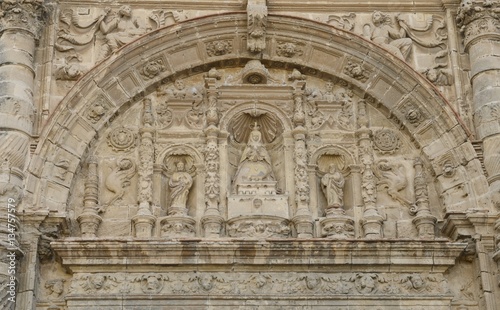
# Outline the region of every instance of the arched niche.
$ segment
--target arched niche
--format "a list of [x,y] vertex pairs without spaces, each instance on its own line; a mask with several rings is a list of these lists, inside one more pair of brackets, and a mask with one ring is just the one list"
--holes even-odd
[[[158,29],[119,50],[88,73],[71,89],[53,113],[49,122],[40,136],[40,140],[31,163],[27,180],[27,193],[30,203],[23,206],[25,210],[47,209],[57,216],[66,216],[66,206],[71,189],[75,186],[75,176],[86,159],[88,150],[110,122],[147,94],[152,93],[161,83],[168,83],[179,77],[187,77],[206,72],[213,67],[220,69],[243,66],[248,60],[257,57],[245,49],[246,27],[247,15],[238,13],[205,17],[180,23],[176,26]],[[304,75],[326,80],[333,76],[348,81],[358,93],[363,95],[367,103],[397,124],[418,149],[427,167],[437,176],[438,186],[442,192],[473,179],[487,183],[479,170],[467,168],[479,164],[469,140],[470,134],[448,103],[433,86],[404,62],[359,36],[321,23],[291,17],[268,15],[268,48],[259,56],[267,67],[289,72],[298,68]],[[275,48],[276,40],[300,42],[304,51],[300,56],[284,57],[277,54]],[[348,60],[362,63],[374,73],[366,80],[358,80],[345,74],[344,68]],[[206,43],[222,39],[234,41],[233,48],[223,55],[209,56],[206,51]],[[442,176],[441,162],[444,157],[450,158],[457,168],[463,162],[466,169],[461,169],[460,178],[452,181]],[[149,63],[160,58],[166,61],[165,69],[154,76],[143,76],[140,70]],[[479,206],[484,200],[486,186],[470,189],[468,206]],[[463,212],[462,196],[451,194],[446,210]],[[64,159],[69,161],[62,182],[57,163]]]

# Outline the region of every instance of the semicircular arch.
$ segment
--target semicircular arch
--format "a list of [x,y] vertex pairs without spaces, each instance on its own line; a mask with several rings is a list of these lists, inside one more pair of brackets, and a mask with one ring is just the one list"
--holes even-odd
[[[242,67],[248,60],[258,58],[268,67],[286,70],[298,69],[303,74],[321,79],[338,78],[349,82],[358,94],[405,130],[430,163],[447,153],[458,158],[463,149],[473,150],[469,139],[471,135],[449,103],[427,80],[403,61],[380,47],[355,34],[313,21],[286,16],[269,15],[268,40],[269,48],[260,56],[247,51],[245,45],[247,16],[243,12],[205,17],[180,23],[175,26],[158,29],[120,49],[81,78],[59,104],[41,135],[35,156],[29,168],[28,187],[44,192],[55,177],[49,174],[47,182],[40,182],[44,162],[54,165],[58,154],[68,154],[72,176],[87,155],[89,147],[101,131],[107,127],[112,119],[162,84],[208,71],[211,67],[222,68]],[[367,80],[358,80],[345,74],[344,68],[348,60],[361,62],[374,73]],[[291,58],[278,55],[273,47],[277,40],[296,42],[301,45],[303,53]],[[223,55],[211,56],[207,53],[206,44],[221,39],[233,41],[232,48]],[[145,66],[160,59],[166,66],[155,76],[142,74]],[[35,205],[45,209],[45,195],[39,195]],[[475,175],[464,175],[464,180],[481,176],[478,171]],[[419,116],[418,123],[409,117]],[[71,185],[66,185],[68,197]]]

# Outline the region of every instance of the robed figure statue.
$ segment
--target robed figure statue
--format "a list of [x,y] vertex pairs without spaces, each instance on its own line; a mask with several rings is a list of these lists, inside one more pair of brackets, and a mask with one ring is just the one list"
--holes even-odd
[[251,132],[246,146],[242,154],[233,183],[235,187],[242,183],[253,183],[261,181],[271,181],[275,180],[272,168],[270,155],[263,144],[262,139],[262,135],[258,124],[255,124]]
[[327,200],[328,207],[333,207],[338,208],[343,207],[343,191],[345,180],[341,172],[337,168],[333,163],[329,167],[329,172],[324,175],[321,180],[322,189],[325,196]]
[[169,215],[187,215],[187,203],[189,191],[193,184],[193,180],[190,174],[185,171],[185,167],[184,163],[180,161],[176,165],[176,172],[173,173],[168,183],[170,191],[170,203]]

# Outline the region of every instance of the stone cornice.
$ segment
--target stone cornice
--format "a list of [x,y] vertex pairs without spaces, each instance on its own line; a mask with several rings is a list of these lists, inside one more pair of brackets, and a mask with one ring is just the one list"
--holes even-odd
[[[267,4],[269,12],[311,12],[324,13],[325,11],[335,13],[340,11],[349,12],[365,12],[373,10],[382,10],[389,12],[413,11],[417,10],[421,12],[442,12],[445,6],[450,6],[452,3],[456,8],[460,2],[457,0],[431,0],[409,1],[392,1],[389,3],[384,0],[377,0],[373,1],[367,0],[353,2],[348,1],[311,0],[306,2],[302,2],[294,0],[268,0]],[[214,10],[213,1],[207,0],[194,1],[172,0],[163,1],[155,0],[144,1],[136,0],[132,1],[120,2],[120,4],[128,4],[132,6],[139,5],[143,8],[153,7],[157,8],[160,6],[165,8],[189,10]],[[228,0],[217,4],[216,10],[237,11],[244,11],[246,8],[247,0]],[[67,0],[59,2],[63,5],[76,5],[83,6],[88,5],[95,6],[95,2],[86,1]]]
[[369,267],[369,271],[395,272],[408,270],[409,266],[414,270],[441,272],[454,265],[456,260],[466,247],[467,243],[452,243],[447,240],[412,241],[406,240],[354,240],[294,239],[280,240],[276,239],[256,240],[227,240],[188,239],[173,241],[144,241],[129,239],[90,239],[68,238],[60,241],[52,242],[51,246],[62,259],[62,263],[75,271],[82,267],[106,271],[111,267],[116,270],[137,265],[147,269],[149,265],[155,268],[159,265],[168,266],[207,266],[237,266],[249,268],[272,264],[274,266],[296,266],[297,270],[310,270],[312,264],[323,268],[327,266],[341,270],[349,270],[354,267],[358,268]]

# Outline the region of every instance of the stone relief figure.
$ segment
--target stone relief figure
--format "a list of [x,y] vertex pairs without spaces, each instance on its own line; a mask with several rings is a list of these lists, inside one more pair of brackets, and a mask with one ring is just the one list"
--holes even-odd
[[329,165],[329,172],[324,175],[321,179],[321,183],[323,192],[327,200],[328,207],[334,207],[339,208],[343,206],[343,189],[345,184],[345,180],[342,174],[334,164]]
[[51,299],[59,299],[64,291],[64,284],[65,280],[63,279],[53,279],[55,280],[50,280],[45,283],[45,288],[50,292],[46,295]]
[[168,277],[165,278],[163,275],[159,274],[148,274],[146,275],[142,275],[142,276],[135,279],[135,281],[140,282],[141,289],[144,293],[149,294],[156,294],[160,292],[163,288],[164,284],[164,281],[168,281]]
[[173,173],[168,183],[169,188],[170,192],[170,204],[169,215],[187,215],[187,201],[190,190],[193,184],[193,178],[189,173],[185,171],[185,166],[184,162],[180,161],[176,163],[176,172]]
[[234,179],[234,184],[236,185],[242,182],[269,181],[275,179],[273,173],[270,155],[264,146],[262,140],[262,135],[260,131],[260,127],[256,122],[251,132],[246,146],[241,157]]
[[408,181],[406,175],[407,173],[405,168],[402,164],[397,162],[391,163],[386,159],[380,159],[376,164],[374,171],[375,174],[379,180],[377,184],[382,188],[386,189],[387,192],[390,197],[399,202],[406,207],[411,208],[412,204],[409,200],[405,198],[402,192],[408,186]]
[[125,158],[117,161],[116,166],[113,170],[107,177],[105,181],[105,186],[107,190],[113,193],[113,195],[107,203],[108,206],[112,204],[123,197],[125,193],[125,188],[130,185],[130,180],[136,171],[136,166],[131,159]]
[[[411,51],[412,41],[411,39],[406,37],[406,32],[404,28],[397,29],[392,25],[392,21],[389,15],[376,10],[372,15],[372,21],[374,26],[373,30],[367,23],[364,27],[364,35],[370,39],[375,43],[385,48],[398,57],[404,60],[408,57]],[[398,23],[400,19],[397,17]]]
[[131,7],[127,5],[120,6],[117,16],[116,14],[110,15],[110,10],[106,11],[106,16],[99,25],[100,30],[105,36],[106,43],[102,46],[101,55],[102,58],[107,57],[109,53],[132,41],[149,30],[139,19],[132,16],[132,11]]

